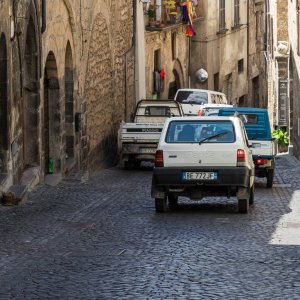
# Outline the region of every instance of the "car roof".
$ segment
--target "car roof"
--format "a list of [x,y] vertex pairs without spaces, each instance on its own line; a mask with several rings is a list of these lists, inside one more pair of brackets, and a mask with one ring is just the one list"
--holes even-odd
[[180,89],[178,89],[177,92],[180,91],[193,91],[198,92],[196,91],[201,92],[212,92],[212,93],[225,95],[224,93],[212,90],[200,89],[184,88]]
[[230,116],[186,116],[188,117],[182,116],[184,117],[172,117],[168,119],[169,122],[174,121],[226,121],[231,120],[231,121],[235,120],[239,120],[239,118],[238,117]]
[[211,108],[209,107],[214,108],[218,107],[223,108],[231,108],[234,106],[229,104],[224,104],[218,103],[220,104],[214,103],[206,103],[208,104],[203,104],[203,107],[206,108]]
[[222,111],[230,111],[237,112],[235,111],[240,112],[250,113],[261,112],[267,112],[267,109],[260,108],[244,107],[234,107],[230,108],[224,107],[223,109],[222,107]]

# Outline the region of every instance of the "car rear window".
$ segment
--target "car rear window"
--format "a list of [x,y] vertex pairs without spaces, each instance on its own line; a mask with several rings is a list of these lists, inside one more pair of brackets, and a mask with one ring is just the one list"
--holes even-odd
[[206,143],[231,143],[235,142],[235,134],[233,125],[231,121],[173,121],[169,123],[169,125],[165,140],[166,143],[197,143],[201,142]]
[[170,116],[170,107],[160,106],[147,106],[145,109],[145,116]]
[[255,114],[243,114],[239,113],[238,117],[241,119],[244,124],[257,124],[258,122],[258,116]]
[[202,105],[208,103],[208,95],[206,92],[184,91],[179,91],[176,97],[176,101],[180,103],[187,104],[195,104]]

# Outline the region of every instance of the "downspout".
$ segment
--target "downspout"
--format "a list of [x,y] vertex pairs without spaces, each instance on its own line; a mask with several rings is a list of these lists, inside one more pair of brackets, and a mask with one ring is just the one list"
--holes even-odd
[[46,0],[42,0],[42,20],[41,33],[44,33],[46,29]]
[[[246,21],[247,27],[247,73],[248,91],[248,99],[249,101],[249,96],[250,78],[250,72],[249,67],[250,53],[249,49],[250,37],[249,38],[250,30],[250,11],[249,0],[247,0],[247,23]],[[250,106],[253,106],[254,103],[250,103]],[[252,98],[251,102],[253,102],[253,96],[253,94],[251,98]]]
[[[128,87],[127,78],[128,74],[127,70],[128,64],[128,60],[131,55],[132,57],[133,52],[135,48],[136,40],[136,32],[135,34],[136,28],[136,18],[137,14],[136,12],[137,0],[133,0],[133,29],[132,42],[132,46],[124,53],[125,59],[124,69],[125,83],[125,95],[124,114],[124,118],[125,122],[127,121],[128,109],[128,90],[127,92]],[[134,79],[135,77],[136,71],[134,67]]]

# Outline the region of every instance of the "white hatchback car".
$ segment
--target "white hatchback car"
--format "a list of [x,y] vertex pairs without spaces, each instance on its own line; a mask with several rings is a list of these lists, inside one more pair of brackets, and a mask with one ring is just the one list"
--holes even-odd
[[162,212],[166,211],[168,204],[170,209],[176,208],[178,203],[178,196],[184,196],[194,200],[199,200],[207,196],[236,196],[238,200],[238,209],[240,213],[247,213],[250,205],[254,200],[254,184],[255,168],[249,147],[247,136],[242,121],[237,117],[175,117],[167,120],[164,126],[156,154],[155,165],[153,172],[151,195],[155,200],[156,212]]

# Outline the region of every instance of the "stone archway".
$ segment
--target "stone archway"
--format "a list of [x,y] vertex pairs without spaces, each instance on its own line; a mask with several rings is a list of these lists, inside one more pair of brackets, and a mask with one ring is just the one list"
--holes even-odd
[[39,106],[40,102],[39,93],[39,57],[38,46],[35,27],[32,17],[30,17],[27,29],[24,64],[24,81],[23,122],[22,126],[23,140],[23,169],[39,165],[39,145],[38,140]]
[[5,173],[7,170],[7,161],[8,139],[8,79],[7,58],[7,54],[6,39],[3,33],[0,37],[0,173]]
[[56,59],[54,54],[51,50],[47,57],[44,74],[44,118],[43,141],[43,147],[45,163],[45,174],[60,173],[61,171],[61,149],[60,126],[61,122],[60,105],[60,91],[58,77],[58,73]]
[[65,58],[65,130],[66,140],[65,155],[67,160],[74,158],[75,131],[74,124],[74,80],[73,61],[72,52],[70,42],[67,43]]

